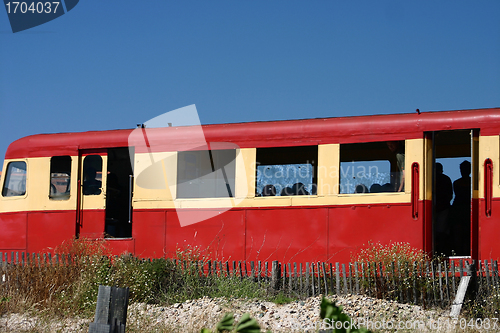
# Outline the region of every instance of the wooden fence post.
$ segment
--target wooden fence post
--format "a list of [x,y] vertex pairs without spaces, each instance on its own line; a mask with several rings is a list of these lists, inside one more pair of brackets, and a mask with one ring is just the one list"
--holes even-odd
[[311,277],[312,283],[311,281],[312,292],[312,296],[315,296],[316,291],[315,286],[315,282],[314,284],[315,278],[315,273],[314,266],[314,262],[312,262],[311,265],[312,279]]
[[366,275],[367,282],[367,286],[368,296],[372,296],[371,279],[370,267],[370,263],[368,262],[367,262],[365,267],[363,263],[363,268],[366,272],[365,277]]
[[272,262],[272,266],[271,283],[272,287],[276,292],[279,288],[279,278],[281,274],[279,264],[276,260]]
[[342,264],[342,268],[343,284],[343,293],[344,295],[348,294],[347,283],[346,271],[345,264]]
[[323,280],[325,288],[325,290],[324,294],[327,295],[328,295],[328,291],[327,278],[327,274],[325,264],[323,261],[322,266],[323,276]]
[[302,294],[303,290],[303,268],[302,263],[299,263],[299,269],[300,271],[299,276],[300,282],[299,280],[300,284],[300,291]]
[[356,261],[354,264],[355,282],[355,291],[358,296],[359,294],[359,279],[358,268],[358,264]]
[[413,284],[413,296],[414,304],[417,305],[417,291],[416,287],[417,273],[417,264],[414,260],[413,265],[413,272],[412,276]]
[[493,282],[494,286],[498,288],[499,284],[498,282],[499,282],[498,266],[498,262],[497,260],[493,261],[492,258],[490,261],[492,266],[492,270]]
[[105,286],[100,285],[98,295],[94,322],[89,324],[89,333],[125,333],[129,292],[129,288],[121,288]]
[[472,263],[466,266],[468,273],[471,277],[470,286],[470,293],[471,299],[475,299],[478,289],[478,280],[476,268],[476,264],[475,260],[472,260]]
[[[283,268],[282,286],[283,291],[285,289],[286,279],[287,268],[285,263],[282,268]],[[281,269],[281,264],[278,264],[280,267]]]
[[[486,277],[488,292],[490,289],[490,281],[488,265],[488,262],[485,258],[484,263],[484,269]],[[479,266],[480,268],[481,261],[479,261]]]
[[297,263],[295,262],[293,263],[294,267],[294,272],[295,280],[294,278],[293,288],[295,289],[299,288],[296,286],[298,286],[298,282],[297,278],[298,280],[297,269]]
[[262,269],[261,265],[261,261],[258,261],[258,274],[257,276],[259,284],[261,280]]
[[351,294],[353,293],[353,289],[352,286],[353,285],[352,281],[353,277],[352,274],[352,265],[350,262],[348,265],[349,284],[349,293]]
[[447,263],[448,262],[444,261],[445,279],[446,297],[448,303],[450,300],[449,285],[448,272]]
[[336,293],[337,295],[341,294],[340,289],[340,284],[339,267],[339,263],[337,262],[335,263],[336,271]]
[[305,286],[306,296],[309,297],[309,274],[310,276],[309,269],[309,264],[310,263],[306,262],[306,269]]

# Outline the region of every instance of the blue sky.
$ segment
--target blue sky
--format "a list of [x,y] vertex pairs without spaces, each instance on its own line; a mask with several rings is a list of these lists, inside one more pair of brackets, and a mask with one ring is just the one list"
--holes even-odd
[[23,32],[12,33],[5,10],[0,9],[0,164],[10,142],[30,134],[131,128],[165,112],[196,103],[202,124],[414,112],[418,107],[421,111],[500,107],[500,1],[278,1],[253,1],[82,0],[73,10],[55,20]]

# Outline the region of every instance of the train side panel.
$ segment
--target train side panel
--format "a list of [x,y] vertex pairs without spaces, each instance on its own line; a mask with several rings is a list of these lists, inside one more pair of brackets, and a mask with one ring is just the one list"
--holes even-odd
[[323,261],[327,260],[328,230],[327,208],[303,207],[283,207],[268,209],[248,209],[247,214],[246,247],[246,259],[253,261],[267,261],[278,260],[285,263],[290,262]]
[[153,209],[147,210],[135,210],[133,214],[132,225],[132,235],[135,240],[135,246],[134,253],[140,257],[153,258],[161,258],[165,256],[166,232],[166,217],[167,213],[163,210]]
[[53,252],[56,247],[65,241],[72,239],[75,235],[75,225],[76,215],[75,211],[34,211],[28,213],[27,244],[27,251],[32,253],[35,252]]
[[28,212],[13,212],[11,213],[0,213],[0,251],[2,252],[14,250],[24,251],[27,247],[27,228]]
[[485,210],[485,204],[484,200],[479,200],[479,228],[478,232],[479,258],[483,259],[491,259],[496,260],[500,259],[500,248],[499,244],[500,230],[500,199],[492,200],[491,215],[486,217]]
[[330,241],[329,252],[329,260],[335,262],[347,262],[355,260],[357,255],[361,250],[370,246],[369,243],[377,244],[375,243],[387,244],[399,242],[409,243],[413,248],[423,249],[423,219],[413,220],[411,206],[406,204],[376,204],[358,206],[354,205],[331,208],[329,212],[329,237]]
[[[245,260],[245,210],[233,210],[227,211],[206,220],[201,219],[208,214],[206,210],[202,209],[198,210],[187,210],[182,213],[192,220],[199,220],[200,222],[185,226],[181,226],[176,211],[168,211],[166,221],[166,239],[165,256],[174,258],[179,251],[184,252],[192,250],[192,246],[196,246],[198,251],[211,258],[221,260]],[[209,213],[213,213],[212,209]]]

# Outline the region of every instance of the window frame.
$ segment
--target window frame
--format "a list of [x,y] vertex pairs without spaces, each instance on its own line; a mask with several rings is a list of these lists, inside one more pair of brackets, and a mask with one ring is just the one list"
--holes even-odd
[[[411,176],[406,170],[407,158],[407,139],[401,139],[399,140],[385,140],[361,142],[347,142],[339,144],[338,179],[338,196],[381,195],[390,195],[405,194],[408,186],[412,186],[408,182]],[[388,142],[403,142],[404,162],[403,166],[404,178],[404,183],[402,191],[390,191],[370,192],[368,187],[368,192],[356,193],[357,192],[341,193],[342,185],[342,163],[361,162],[373,162],[388,161],[390,164],[390,179],[394,175],[400,173],[393,171],[393,163],[395,163],[395,169],[397,169],[397,156],[387,148],[388,156],[394,154],[393,158],[384,159],[384,158],[368,160],[362,160],[342,161],[342,146],[350,145],[377,144],[385,144]],[[384,184],[379,184],[380,186],[384,186],[388,184],[393,185],[392,180],[388,183]],[[362,183],[361,184],[366,185]]]
[[[255,180],[255,198],[280,198],[303,197],[313,197],[317,196],[319,177],[318,173],[319,157],[319,145],[301,145],[299,146],[260,147],[256,147],[256,164],[253,176]],[[310,165],[312,169],[311,182],[307,184],[300,182],[300,181],[283,188],[278,193],[275,184],[268,184],[264,185],[263,190],[266,186],[273,185],[275,189],[275,195],[262,195],[262,190],[258,193],[258,173],[259,167],[265,167],[288,166],[291,165]],[[312,190],[306,194],[296,194],[280,195],[287,189],[293,189],[294,185],[300,183],[304,184],[304,189],[310,185]],[[294,149],[298,150],[297,157],[295,156],[291,157],[287,156],[288,159],[284,161],[278,161],[279,157],[268,157],[275,155],[277,151],[282,150],[281,154],[288,155],[287,150],[291,151]],[[267,150],[267,153],[259,159],[259,151],[264,151]],[[305,155],[306,159],[299,158],[300,154]],[[308,159],[312,154],[314,158],[310,160]],[[286,171],[288,175],[289,168]],[[303,149],[303,153],[299,151]]]
[[[228,149],[202,149],[179,151],[177,152],[176,173],[176,191],[175,196],[176,200],[209,199],[232,199],[236,198],[236,174],[237,170],[236,161],[239,153],[238,149],[232,148]],[[226,186],[229,186],[231,195],[223,195],[217,196],[218,190],[217,186],[210,190],[214,195],[206,196],[208,195],[187,195],[185,190],[179,190],[183,187],[179,185],[189,181],[203,179],[202,177],[209,175],[215,172],[217,173],[223,169],[219,167],[219,162],[224,162],[224,158],[220,161],[221,157],[215,157],[213,152],[219,152],[224,151],[234,153],[234,157],[232,161],[234,168],[230,173],[231,177],[227,177]],[[180,158],[181,155],[198,154],[203,158],[207,157],[203,153],[210,155],[212,155],[210,163],[214,164],[215,171],[211,171],[207,173],[202,173],[202,175],[191,179],[186,178],[181,182],[179,182],[181,174],[180,169],[180,163],[187,163],[186,158]],[[200,159],[197,157],[194,165],[196,172],[205,170],[200,168]],[[214,178],[215,182],[221,180],[225,182],[225,178]],[[227,174],[226,168],[228,164],[224,164],[224,170]],[[200,186],[196,191],[200,192]],[[180,192],[184,191],[184,193]]]
[[[50,201],[66,201],[70,199],[71,195],[71,177],[73,158],[69,155],[56,155],[58,156],[53,156],[50,158],[49,173],[49,194],[48,196]],[[59,195],[51,194],[52,186],[52,180],[57,177],[52,176],[53,172],[52,171],[52,162],[54,158],[67,158],[65,157],[69,158],[69,165],[68,184],[65,186],[70,190],[64,193],[58,191]]]
[[[81,192],[82,196],[87,197],[91,196],[92,197],[96,197],[104,195],[105,191],[104,170],[104,165],[105,165],[104,161],[103,156],[97,153],[93,153],[84,156],[82,166],[82,175]],[[95,157],[99,157],[99,170],[93,168],[91,160],[86,160],[90,157],[91,158]],[[93,169],[96,174],[92,180],[86,180],[86,171]],[[97,172],[101,172],[101,180],[99,181],[97,177]],[[97,189],[100,190],[95,192],[86,193],[86,190],[93,190]],[[85,182],[89,181],[100,182],[99,184],[95,183],[89,184]],[[99,185],[99,187],[96,186]]]
[[[28,193],[28,181],[29,179],[28,174],[29,164],[27,160],[28,159],[15,159],[13,160],[9,160],[7,164],[6,165],[5,172],[2,172],[1,183],[1,191],[0,196],[1,194],[2,199],[10,200],[23,199],[27,197]],[[25,180],[25,186],[26,186],[24,194],[20,195],[10,196],[5,196],[3,192],[4,192],[5,185],[8,178],[7,175],[8,175],[9,167],[12,163],[16,163],[17,162],[24,162],[26,167]],[[10,181],[10,176],[9,179]]]

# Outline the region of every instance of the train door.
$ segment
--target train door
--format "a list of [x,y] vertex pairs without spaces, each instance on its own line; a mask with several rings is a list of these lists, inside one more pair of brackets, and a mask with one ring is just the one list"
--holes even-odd
[[107,172],[105,222],[105,236],[111,238],[128,238],[132,237],[132,206],[133,184],[133,173],[128,146],[121,148],[110,148],[107,152]]
[[107,178],[107,150],[102,149],[98,150],[92,150],[80,151],[80,168],[78,184],[79,184],[79,204],[77,216],[77,237],[100,238],[104,235],[105,212],[106,200],[106,188],[105,186]]
[[132,212],[132,170],[128,147],[86,151],[81,151],[79,188],[80,201],[77,229],[77,234],[82,237],[97,238],[105,237],[110,238],[130,238],[132,234],[132,226],[131,222]]
[[426,225],[431,226],[426,231],[426,240],[432,242],[425,247],[431,249],[434,254],[449,257],[477,257],[478,190],[478,147],[479,129],[466,130],[442,131],[426,133],[427,149],[426,200],[430,201],[430,211],[425,215],[431,220]]

